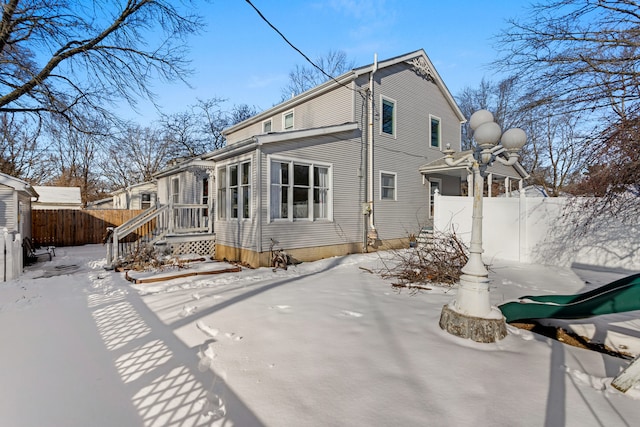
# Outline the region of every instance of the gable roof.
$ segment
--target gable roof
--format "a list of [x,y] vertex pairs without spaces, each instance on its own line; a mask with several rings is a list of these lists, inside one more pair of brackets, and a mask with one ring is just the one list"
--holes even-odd
[[22,180],[0,172],[0,184],[10,187],[19,192],[23,192],[27,194],[32,197],[38,197],[38,192],[27,182]]
[[370,64],[353,70],[358,76],[369,73],[375,69],[377,70],[404,62],[411,63],[416,71],[432,79],[444,95],[452,109],[461,121],[466,123],[466,119],[449,90],[426,53],[423,48],[418,50],[377,62],[377,64]]
[[237,124],[223,130],[223,135],[227,136],[235,131],[262,121],[274,115],[287,110],[309,99],[330,91],[340,86],[346,85],[352,82],[358,77],[403,62],[407,62],[413,65],[418,72],[428,75],[434,82],[446,98],[450,106],[462,123],[467,121],[465,117],[427,55],[423,48],[415,51],[364,66],[356,68],[315,87],[308,90],[298,95]]
[[37,203],[42,204],[79,205],[77,206],[82,206],[81,191],[80,187],[41,186],[34,186],[33,188],[38,192],[39,196]]

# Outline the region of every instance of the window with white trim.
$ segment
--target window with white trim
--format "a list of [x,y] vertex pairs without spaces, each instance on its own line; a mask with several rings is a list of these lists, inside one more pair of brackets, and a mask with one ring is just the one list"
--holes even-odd
[[262,125],[263,129],[263,133],[268,133],[272,132],[272,120],[270,119],[265,121],[264,121]]
[[331,166],[303,162],[283,160],[271,160],[270,165],[270,219],[275,220],[281,219],[296,220],[332,220],[331,203]]
[[380,200],[397,200],[397,174],[392,172],[388,172],[380,171]]
[[221,167],[218,171],[217,184],[218,182],[218,199],[217,203],[218,207],[218,219],[226,219],[227,207],[227,171],[226,167]]
[[396,102],[389,98],[381,97],[381,114],[380,129],[380,133],[392,136],[396,136]]
[[283,125],[282,123],[283,130],[292,130],[294,127],[294,112],[295,111],[291,110],[283,114]]
[[429,115],[430,123],[429,127],[430,131],[430,147],[435,148],[441,148],[441,127],[440,118]]
[[234,219],[249,219],[251,215],[251,161],[246,161],[223,166],[218,169],[218,218],[223,219],[227,218]]
[[147,209],[151,207],[151,194],[149,193],[141,193],[141,209]]

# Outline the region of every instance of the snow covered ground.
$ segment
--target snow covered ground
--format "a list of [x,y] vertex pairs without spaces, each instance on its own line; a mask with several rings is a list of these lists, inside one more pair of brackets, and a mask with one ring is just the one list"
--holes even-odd
[[[640,386],[623,394],[610,387],[610,382],[630,361],[578,348],[509,326],[509,336],[496,344],[480,344],[448,335],[437,326],[442,306],[453,299],[453,291],[436,289],[415,295],[393,291],[389,282],[360,268],[377,269],[384,254],[355,255],[302,264],[287,270],[260,269],[136,285],[126,281],[123,274],[104,270],[104,247],[97,245],[57,249],[54,260],[31,267],[20,279],[0,284],[0,426],[15,426],[339,426],[632,426],[640,420]],[[495,304],[524,295],[581,292],[622,277],[624,272],[493,262],[491,295]],[[640,311],[562,323],[628,353],[640,354]]]

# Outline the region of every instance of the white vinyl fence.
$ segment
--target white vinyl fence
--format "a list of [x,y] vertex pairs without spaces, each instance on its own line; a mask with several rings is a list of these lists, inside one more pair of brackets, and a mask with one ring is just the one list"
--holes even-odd
[[[582,226],[584,218],[592,212],[579,201],[563,198],[527,197],[484,197],[483,202],[483,235],[484,261],[490,264],[493,258],[522,262],[566,266],[574,264],[585,264],[602,267],[640,270],[640,224],[637,220],[626,224],[611,216],[596,217],[588,227]],[[453,231],[468,245],[470,240],[473,198],[436,195],[434,210],[434,229],[445,232]]]
[[23,257],[21,239],[20,234],[13,234],[6,231],[0,231],[0,245],[2,246],[0,249],[0,271],[2,275],[2,280],[5,281],[11,280],[18,277],[22,271]]

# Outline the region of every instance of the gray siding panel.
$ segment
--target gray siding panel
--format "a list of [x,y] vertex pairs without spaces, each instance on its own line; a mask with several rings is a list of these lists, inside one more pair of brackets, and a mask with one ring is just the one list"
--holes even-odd
[[[419,167],[442,156],[442,151],[430,147],[429,138],[430,114],[439,117],[441,121],[441,141],[444,146],[448,141],[454,149],[459,149],[460,133],[460,121],[437,86],[432,82],[416,74],[405,64],[401,63],[378,72],[375,77],[374,96],[376,104],[376,112],[380,112],[380,95],[396,100],[396,134],[394,138],[380,133],[380,121],[377,120],[373,134],[375,143],[374,154],[374,220],[380,239],[406,238],[409,233],[416,233],[421,227],[429,222],[428,199],[429,201],[428,186],[423,183],[421,175],[418,171]],[[397,201],[380,200],[380,171],[393,172],[397,174]]]
[[[364,188],[364,180],[358,176],[358,169],[361,168],[362,140],[358,134],[343,139],[335,137],[325,137],[299,142],[292,141],[264,147],[264,155],[262,169],[263,195],[262,212],[266,221],[263,225],[262,251],[268,251],[272,239],[278,242],[277,247],[288,249],[362,242],[363,222],[362,208]],[[295,221],[279,220],[267,222],[269,207],[269,163],[271,156],[326,164],[330,164],[332,168],[333,221]]]
[[[367,104],[364,90],[369,86],[369,75],[358,76],[353,87],[359,87],[358,92],[341,86],[314,98],[300,96],[300,102],[272,110],[272,132],[282,132],[282,113],[294,109],[294,129],[318,128],[350,122],[359,122],[360,130],[344,135],[327,135],[287,141],[265,143],[257,149],[262,153],[260,165],[254,152],[252,167],[252,219],[248,221],[216,221],[215,228],[218,243],[265,252],[269,250],[272,239],[278,242],[277,248],[291,249],[355,243],[362,243],[367,218],[362,212],[365,201],[367,124]],[[460,119],[446,97],[435,83],[412,70],[412,66],[406,63],[398,63],[377,71],[374,77],[374,146],[373,195],[375,225],[382,240],[402,238],[419,231],[420,227],[429,223],[429,188],[423,181],[418,168],[444,155],[440,151],[449,143],[455,151],[460,149]],[[270,188],[269,165],[271,157],[328,164],[332,166],[333,221],[294,221],[269,219]],[[396,100],[396,135],[392,137],[380,134],[381,95]],[[380,200],[380,170],[396,173],[397,179],[397,200]],[[258,116],[256,121],[226,137],[230,145],[260,134],[265,116]],[[441,148],[430,148],[430,115],[440,118]],[[454,189],[458,178],[443,178],[443,188]]]
[[283,132],[283,114],[294,109],[294,129],[304,129],[321,127],[345,123],[353,121],[354,112],[352,106],[353,91],[348,88],[341,87],[333,91],[320,95],[315,98],[283,110],[276,113],[272,116],[239,130],[227,136],[227,144],[230,145],[247,139],[253,136],[262,134],[262,124],[265,120],[272,119],[272,132]]
[[15,205],[14,189],[0,185],[0,227],[7,227],[9,231],[14,231],[16,227],[16,218],[17,208]]

